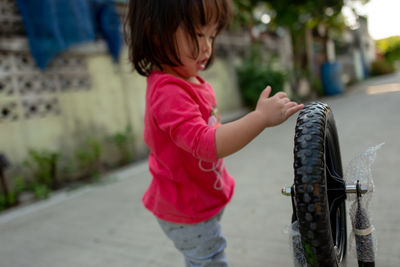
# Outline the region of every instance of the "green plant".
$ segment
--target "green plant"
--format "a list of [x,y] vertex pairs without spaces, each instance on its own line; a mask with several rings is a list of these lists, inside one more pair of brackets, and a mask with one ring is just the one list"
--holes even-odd
[[50,194],[51,190],[47,185],[38,183],[34,183],[32,186],[32,190],[34,194],[36,199],[44,199],[48,198],[49,194]]
[[30,149],[28,153],[30,157],[25,161],[25,165],[30,168],[33,172],[33,177],[36,183],[45,185],[50,188],[56,189],[59,185],[57,179],[57,164],[59,157],[58,153],[46,150],[40,150]]
[[17,176],[11,180],[12,186],[12,190],[18,195],[20,194],[27,189],[27,185],[24,178],[20,176]]
[[252,48],[250,57],[237,69],[239,88],[245,105],[251,108],[255,108],[260,94],[265,88],[268,84],[272,87],[271,96],[284,89],[284,85],[286,77],[284,73],[273,69],[270,64],[266,64],[262,57],[262,53],[258,46]]
[[11,180],[12,188],[10,192],[10,197],[11,205],[16,204],[20,201],[18,199],[20,195],[22,193],[26,190],[28,190],[28,187],[23,177],[19,176]]
[[28,190],[28,188],[24,179],[20,176],[18,176],[11,180],[11,184],[12,184],[11,188],[8,192],[7,196],[3,194],[0,195],[0,211],[15,205],[18,204],[20,195],[23,191]]
[[400,60],[400,36],[393,36],[384,39],[378,40],[376,43],[378,50],[382,53],[384,57],[387,62],[392,63],[398,60]]
[[7,200],[4,194],[0,194],[0,211],[5,210],[8,206],[8,198]]
[[9,192],[8,196],[7,196],[3,194],[0,195],[0,211],[13,206],[16,204],[17,204],[17,194],[16,196],[15,192],[12,191],[10,192]]
[[386,74],[393,73],[395,69],[392,63],[389,62],[383,59],[381,59],[374,61],[371,65],[370,74],[373,76],[383,75]]
[[324,94],[322,83],[320,78],[316,76],[311,74],[309,77],[311,89],[316,92],[318,96],[323,96]]
[[120,157],[120,165],[124,165],[130,162],[134,159],[133,149],[134,137],[132,130],[130,126],[127,126],[125,130],[121,132],[118,132],[110,136],[109,136],[108,140],[112,142],[116,147],[118,150]]
[[102,171],[102,167],[101,158],[103,149],[100,141],[94,138],[90,138],[86,140],[83,146],[76,151],[76,155],[79,166],[82,170],[84,174],[89,177],[93,180],[96,180],[100,175]]

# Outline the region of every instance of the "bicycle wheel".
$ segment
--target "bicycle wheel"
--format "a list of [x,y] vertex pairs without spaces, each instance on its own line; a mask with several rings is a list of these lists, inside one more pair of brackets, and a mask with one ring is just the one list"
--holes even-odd
[[338,138],[334,118],[331,110],[325,103],[313,102],[304,107],[300,113],[296,122],[294,153],[294,170],[295,174],[294,189],[294,208],[296,212],[291,220],[297,219],[305,256],[308,266],[338,266],[345,256],[347,239],[346,223],[345,188]]

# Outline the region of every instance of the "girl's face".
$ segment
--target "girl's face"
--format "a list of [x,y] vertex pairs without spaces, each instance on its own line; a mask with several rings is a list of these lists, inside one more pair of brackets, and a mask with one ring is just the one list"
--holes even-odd
[[212,53],[213,42],[215,38],[217,30],[217,25],[207,25],[199,28],[197,32],[197,41],[199,45],[199,52],[196,58],[194,54],[195,46],[188,35],[182,27],[178,27],[176,34],[176,41],[177,45],[178,55],[183,65],[177,67],[167,66],[163,66],[163,68],[166,72],[174,75],[188,81],[195,82],[199,82],[196,78],[199,71],[204,70],[210,57]]

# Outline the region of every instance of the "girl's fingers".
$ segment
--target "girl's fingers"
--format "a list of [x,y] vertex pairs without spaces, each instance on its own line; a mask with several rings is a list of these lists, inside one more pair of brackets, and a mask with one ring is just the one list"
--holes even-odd
[[288,110],[290,108],[299,105],[297,103],[289,100],[289,101],[285,103],[285,106]]
[[271,88],[272,87],[268,86],[262,91],[261,96],[261,98],[268,98],[271,92]]
[[298,105],[297,105],[293,107],[292,106],[289,110],[290,114],[290,116],[294,114],[303,108],[304,108],[304,105],[302,104]]
[[282,98],[288,97],[287,96],[287,94],[286,93],[281,91],[281,92],[276,93],[275,95],[276,97],[281,99]]
[[283,108],[284,114],[288,114],[289,110],[294,107],[297,106],[297,103],[289,101],[288,102],[284,104]]
[[291,116],[303,108],[305,106],[302,104],[298,104],[294,102],[290,102],[288,108],[286,112],[288,118],[289,117]]

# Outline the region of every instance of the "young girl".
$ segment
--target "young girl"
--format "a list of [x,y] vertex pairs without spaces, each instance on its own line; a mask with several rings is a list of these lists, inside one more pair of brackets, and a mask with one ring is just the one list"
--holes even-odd
[[232,11],[230,0],[130,0],[126,24],[129,36],[128,41],[131,62],[138,73],[147,77],[147,84],[144,139],[150,149],[149,166],[153,179],[143,198],[144,206],[154,214],[164,232],[184,255],[187,266],[228,266],[224,253],[226,242],[219,223],[224,207],[230,200],[233,194],[235,182],[225,169],[222,158],[240,150],[266,128],[280,124],[303,107],[289,100],[285,93],[279,93],[269,98],[271,87],[267,87],[260,96],[256,109],[240,119],[226,124],[220,123],[215,96],[212,87],[197,74],[209,66],[213,57],[215,38],[230,21]]

